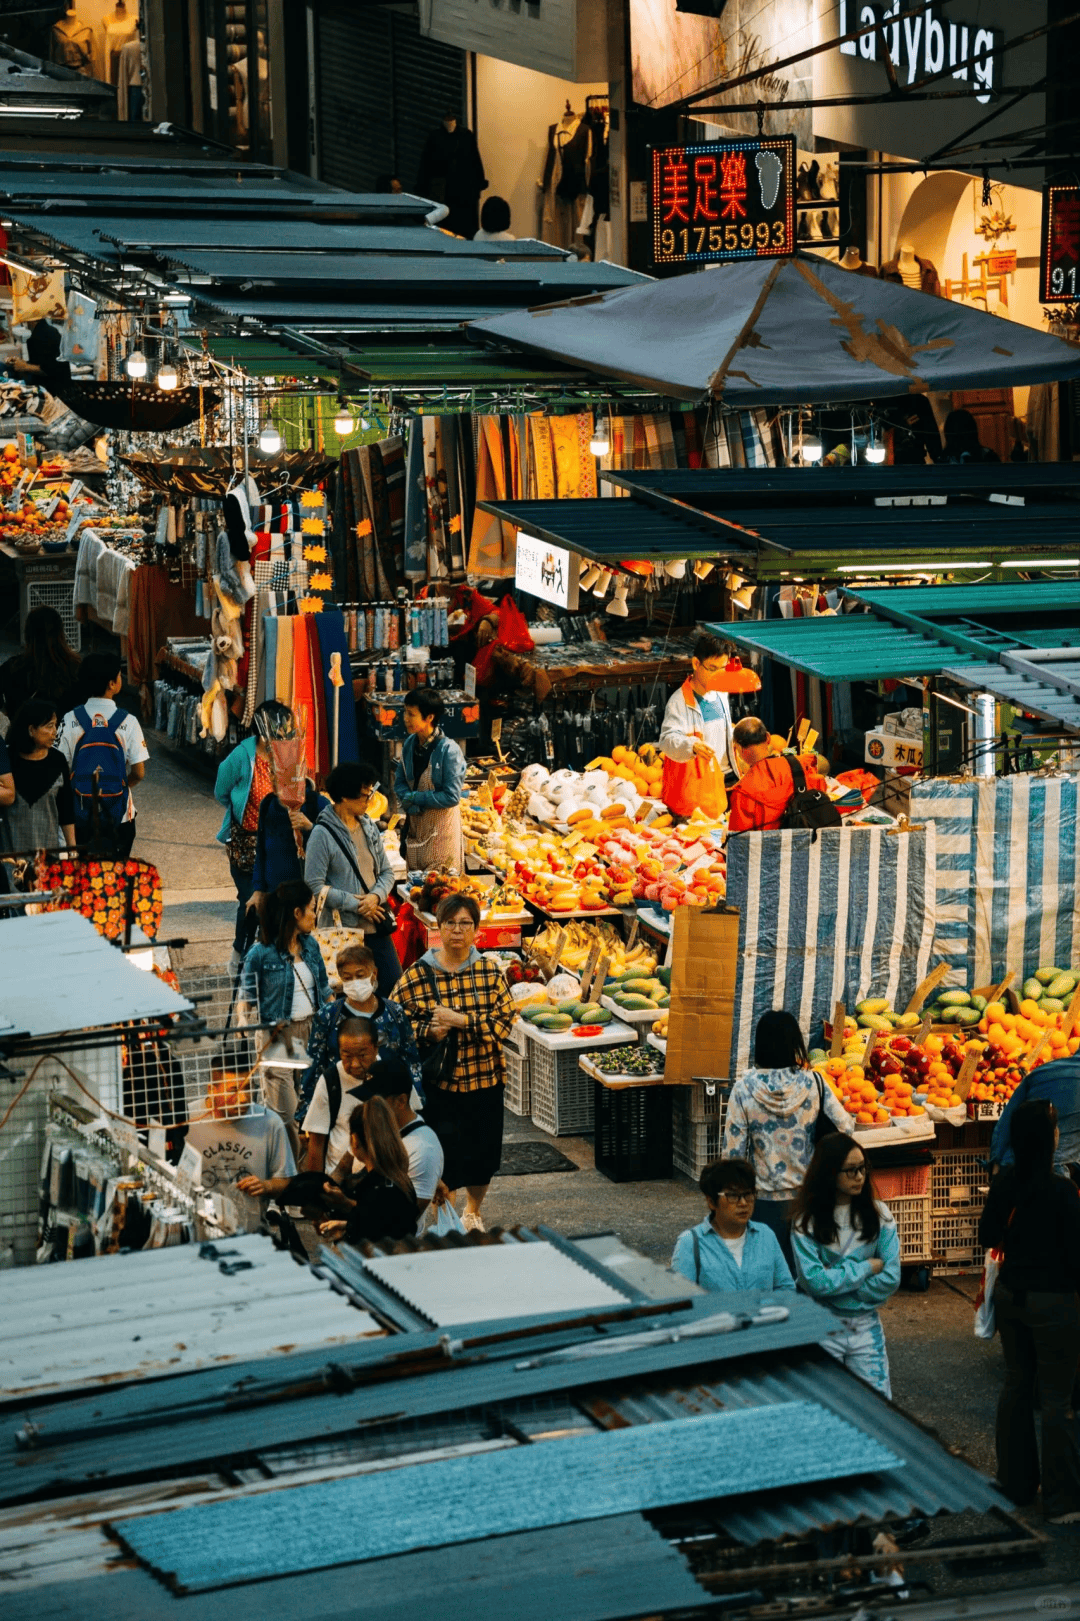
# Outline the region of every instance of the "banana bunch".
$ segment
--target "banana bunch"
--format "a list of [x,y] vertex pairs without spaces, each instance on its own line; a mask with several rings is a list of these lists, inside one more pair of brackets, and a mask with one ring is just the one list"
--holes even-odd
[[571,921],[561,925],[552,921],[533,936],[531,944],[534,950],[549,955],[555,950],[561,926],[567,937],[560,958],[560,966],[579,972],[584,966],[594,945],[599,943],[609,958],[608,975],[613,976],[636,970],[647,976],[657,967],[657,959],[643,942],[639,942],[630,950],[610,926]]

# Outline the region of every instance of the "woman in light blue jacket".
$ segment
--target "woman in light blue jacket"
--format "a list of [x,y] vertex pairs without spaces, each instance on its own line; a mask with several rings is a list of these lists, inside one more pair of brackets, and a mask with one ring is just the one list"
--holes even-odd
[[423,686],[407,695],[402,716],[407,734],[395,775],[395,791],[400,807],[408,818],[405,848],[409,872],[452,868],[461,873],[464,869],[464,845],[460,807],[466,772],[465,758],[459,746],[439,730],[445,706],[438,692]]
[[901,1276],[899,1235],[889,1207],[875,1199],[864,1150],[844,1134],[832,1133],[818,1143],[795,1203],[791,1232],[798,1279],[802,1289],[835,1314],[836,1328],[822,1343],[827,1351],[888,1399],[892,1398],[884,1333],[877,1308],[899,1288]]
[[323,927],[333,924],[335,911],[340,914],[342,927],[363,933],[363,944],[372,952],[377,968],[379,995],[388,997],[402,970],[393,942],[394,918],[388,902],[395,878],[377,826],[365,812],[376,783],[374,769],[359,762],[343,762],[330,771],[325,788],[333,804],[321,812],[308,839],[303,875],[317,898],[325,888],[326,893],[319,922]]
[[792,1290],[796,1287],[776,1236],[769,1226],[752,1221],[756,1193],[754,1168],[748,1161],[740,1159],[712,1160],[703,1171],[698,1183],[710,1212],[700,1224],[679,1234],[672,1260],[672,1269],[709,1291]]

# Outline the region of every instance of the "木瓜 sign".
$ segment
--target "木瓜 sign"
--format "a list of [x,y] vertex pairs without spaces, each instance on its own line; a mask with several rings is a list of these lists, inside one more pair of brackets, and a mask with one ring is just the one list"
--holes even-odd
[[518,530],[515,585],[520,589],[542,600],[572,611],[577,610],[580,557],[576,553]]
[[1043,198],[1042,244],[1040,266],[1040,301],[1045,304],[1080,302],[1080,185],[1066,185],[1051,185],[1045,188]]
[[789,256],[795,248],[794,180],[795,176],[795,140],[791,135],[731,141],[714,141],[688,146],[653,149],[650,209],[653,231],[653,258],[656,265]]

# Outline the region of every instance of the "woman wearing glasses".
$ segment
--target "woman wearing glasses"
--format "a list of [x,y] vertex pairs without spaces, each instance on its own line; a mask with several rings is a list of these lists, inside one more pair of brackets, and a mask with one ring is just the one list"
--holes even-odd
[[[462,1219],[467,1230],[485,1230],[480,1207],[501,1161],[505,1067],[502,1048],[514,1020],[514,1006],[499,966],[480,956],[475,943],[481,912],[474,897],[454,893],[443,898],[435,914],[442,942],[409,968],[399,983],[396,998],[413,1024],[425,1067],[425,1120],[439,1138],[445,1154],[443,1178],[452,1195],[463,1186],[467,1197]],[[432,1074],[423,1053],[442,1043],[449,1043],[439,1074]]]
[[876,1201],[864,1151],[847,1137],[835,1132],[819,1142],[794,1205],[791,1232],[798,1279],[803,1289],[833,1313],[837,1324],[823,1343],[828,1352],[891,1401],[891,1389],[884,1333],[877,1308],[898,1289],[901,1276],[899,1238],[894,1218],[886,1205]]
[[671,1262],[673,1271],[711,1291],[750,1290],[794,1290],[795,1284],[774,1233],[768,1226],[752,1221],[755,1202],[755,1179],[753,1167],[745,1160],[713,1160],[704,1168],[698,1183],[709,1210],[702,1223],[679,1234]]
[[362,932],[363,942],[375,959],[379,995],[388,997],[402,971],[392,939],[396,923],[387,901],[393,885],[393,873],[378,827],[366,813],[377,781],[372,767],[358,762],[343,762],[332,769],[326,780],[326,792],[333,803],[320,813],[308,838],[303,878],[317,897],[326,889],[319,926],[330,927],[337,912],[344,928]]

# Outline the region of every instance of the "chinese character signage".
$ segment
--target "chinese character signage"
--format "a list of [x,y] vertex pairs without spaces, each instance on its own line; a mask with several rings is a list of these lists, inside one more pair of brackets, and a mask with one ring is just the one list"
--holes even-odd
[[1040,301],[1045,304],[1080,302],[1080,185],[1051,185],[1044,190],[1041,264],[1040,269]]
[[578,583],[580,572],[580,558],[578,554],[518,530],[515,581],[516,587],[542,600],[573,611],[578,607]]
[[655,263],[711,262],[789,256],[795,249],[794,189],[795,141],[791,135],[732,141],[712,141],[698,145],[653,150],[651,207]]

